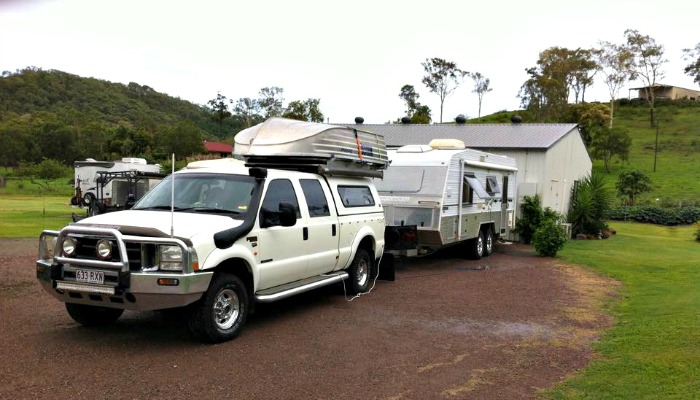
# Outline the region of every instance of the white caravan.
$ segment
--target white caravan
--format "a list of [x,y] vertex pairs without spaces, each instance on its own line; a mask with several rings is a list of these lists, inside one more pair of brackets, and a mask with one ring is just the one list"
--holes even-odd
[[117,161],[98,161],[90,158],[83,161],[74,161],[74,178],[75,196],[70,200],[73,205],[83,204],[89,207],[99,196],[105,203],[124,204],[130,191],[132,182],[128,181],[128,177],[139,182],[135,183],[136,199],[144,195],[154,184],[159,182],[162,176],[151,182],[147,179],[133,179],[139,175],[160,174],[160,164],[147,164],[146,159],[127,157]]
[[458,140],[441,139],[431,141],[429,145],[410,145],[388,151],[390,165],[384,173],[384,178],[375,182],[384,207],[387,227],[386,232],[386,245],[389,252],[395,255],[408,256],[427,254],[446,246],[463,243],[468,256],[476,259],[492,254],[495,239],[508,237],[515,225],[516,195],[516,163],[513,158],[465,148],[464,143]]

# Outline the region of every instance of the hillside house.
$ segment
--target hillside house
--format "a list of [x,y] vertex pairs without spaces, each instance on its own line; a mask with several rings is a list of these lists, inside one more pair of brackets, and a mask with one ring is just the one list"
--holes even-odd
[[204,139],[203,144],[206,154],[211,158],[226,158],[232,156],[233,146],[225,143],[217,142],[213,142],[205,140]]
[[458,139],[463,141],[467,147],[516,158],[517,163],[517,191],[519,197],[538,194],[542,201],[542,205],[565,215],[568,211],[571,189],[579,181],[590,175],[592,164],[576,124],[527,124],[515,122],[511,124],[444,124],[351,124],[346,126],[372,131],[384,135],[387,148],[395,148],[410,144],[427,144],[433,139]]
[[[669,85],[655,84],[653,87],[653,94],[656,99],[672,99],[670,100],[686,99],[696,101],[700,101],[700,90],[687,89]],[[646,87],[632,88],[629,90],[638,90],[638,99],[647,99],[649,86],[644,86]]]

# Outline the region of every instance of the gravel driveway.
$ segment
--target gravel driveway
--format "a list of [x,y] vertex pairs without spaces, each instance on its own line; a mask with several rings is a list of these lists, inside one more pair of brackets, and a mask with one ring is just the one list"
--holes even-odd
[[339,285],[260,307],[238,339],[219,345],[206,345],[193,341],[176,315],[128,312],[115,324],[107,328],[87,329],[72,321],[61,304],[43,291],[34,277],[37,239],[0,239],[0,342],[0,399],[46,399],[69,398],[110,399],[226,399],[509,399],[536,398],[539,389],[548,388],[585,366],[593,356],[591,345],[612,320],[599,310],[608,296],[614,296],[616,283],[577,267],[558,264],[557,260],[537,257],[528,245],[500,244],[492,257],[478,261],[463,260],[450,252],[396,263],[396,282],[378,281],[372,293],[348,303]]

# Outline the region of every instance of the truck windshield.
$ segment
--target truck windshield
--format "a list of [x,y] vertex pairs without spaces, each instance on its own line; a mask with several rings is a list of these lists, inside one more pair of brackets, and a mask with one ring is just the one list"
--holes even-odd
[[132,209],[137,210],[170,210],[173,180],[175,187],[172,205],[176,211],[187,212],[216,213],[231,215],[243,215],[248,211],[255,182],[254,178],[244,175],[197,173],[182,173],[169,176],[145,195]]

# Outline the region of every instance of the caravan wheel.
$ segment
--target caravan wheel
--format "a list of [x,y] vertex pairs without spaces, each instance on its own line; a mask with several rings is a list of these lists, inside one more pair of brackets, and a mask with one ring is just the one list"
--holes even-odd
[[485,243],[485,239],[484,232],[480,231],[477,237],[469,242],[469,249],[468,253],[469,257],[476,260],[481,259],[484,254]]
[[90,206],[93,201],[95,200],[95,196],[91,193],[87,192],[89,193],[85,193],[82,200],[84,205],[86,206]]
[[495,241],[494,236],[492,229],[489,227],[485,229],[484,238],[484,247],[483,256],[489,257],[487,256],[489,256],[493,253]]

